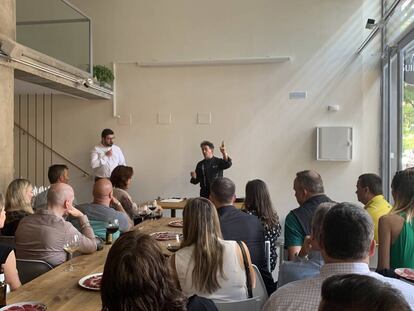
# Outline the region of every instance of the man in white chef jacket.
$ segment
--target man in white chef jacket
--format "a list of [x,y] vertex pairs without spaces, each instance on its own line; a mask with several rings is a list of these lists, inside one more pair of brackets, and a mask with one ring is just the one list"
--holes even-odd
[[126,165],[125,159],[121,149],[113,143],[115,138],[114,133],[111,129],[104,129],[101,134],[101,143],[95,146],[91,152],[91,166],[94,171],[95,181],[101,178],[109,178],[114,168],[120,165]]

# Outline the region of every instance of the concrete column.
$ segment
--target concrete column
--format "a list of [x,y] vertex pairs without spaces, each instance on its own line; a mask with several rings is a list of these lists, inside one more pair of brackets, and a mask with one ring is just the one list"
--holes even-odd
[[[5,193],[7,186],[12,180],[14,173],[14,160],[13,156],[14,152],[14,139],[13,135],[14,119],[14,68],[2,66],[0,62],[0,192]],[[0,34],[4,35],[14,40],[15,40],[16,36],[15,0],[0,0]]]

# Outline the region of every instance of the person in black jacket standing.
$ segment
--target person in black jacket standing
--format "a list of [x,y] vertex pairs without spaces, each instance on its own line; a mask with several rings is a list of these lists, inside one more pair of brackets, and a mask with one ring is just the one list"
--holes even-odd
[[220,150],[224,158],[221,159],[214,156],[214,146],[211,142],[207,141],[203,141],[200,145],[204,160],[200,161],[196,166],[196,170],[191,172],[191,178],[190,182],[193,184],[197,184],[200,183],[200,196],[202,197],[209,198],[210,192],[210,187],[213,181],[218,177],[223,177],[223,170],[230,168],[232,164],[232,161],[228,155],[225,148],[223,141],[220,147]]

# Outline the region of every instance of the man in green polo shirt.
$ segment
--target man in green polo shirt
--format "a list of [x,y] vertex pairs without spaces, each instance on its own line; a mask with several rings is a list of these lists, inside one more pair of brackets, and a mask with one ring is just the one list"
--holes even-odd
[[373,220],[374,224],[374,238],[378,245],[378,222],[380,217],[384,215],[388,214],[392,207],[385,199],[383,195],[382,186],[382,182],[381,177],[375,174],[364,174],[359,176],[356,187],[357,188],[356,192],[358,201],[365,205],[364,207],[370,215]]
[[316,171],[310,170],[306,170],[297,173],[295,178],[293,187],[296,199],[300,206],[294,210],[290,211],[285,220],[285,237],[284,244],[288,251],[288,260],[293,260],[300,251],[306,236],[310,235],[311,231],[311,222],[316,209],[322,202],[332,202],[331,199],[324,194],[324,188],[321,176]]

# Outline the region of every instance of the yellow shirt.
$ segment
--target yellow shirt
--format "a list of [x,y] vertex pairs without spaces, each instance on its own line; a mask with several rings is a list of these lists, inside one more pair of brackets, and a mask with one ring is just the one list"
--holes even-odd
[[376,242],[378,243],[378,222],[380,217],[384,215],[388,214],[392,207],[391,206],[385,199],[383,195],[378,195],[374,197],[365,205],[365,210],[369,213],[373,220],[374,224],[374,237]]

